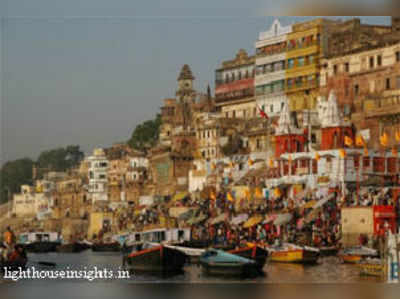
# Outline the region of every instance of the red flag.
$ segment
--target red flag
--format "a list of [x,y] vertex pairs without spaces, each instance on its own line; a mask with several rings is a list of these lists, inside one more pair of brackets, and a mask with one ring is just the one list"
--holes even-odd
[[258,107],[260,115],[262,118],[268,119],[268,115],[259,107]]

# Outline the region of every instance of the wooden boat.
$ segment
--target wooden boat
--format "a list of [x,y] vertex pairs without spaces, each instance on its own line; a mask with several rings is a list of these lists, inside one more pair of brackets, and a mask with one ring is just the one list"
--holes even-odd
[[253,260],[249,259],[233,254],[212,248],[204,252],[200,258],[200,263],[202,267],[204,272],[209,275],[236,276],[246,277],[251,276],[256,276],[260,274],[256,262]]
[[385,266],[380,259],[367,259],[364,261],[359,263],[358,265],[360,269],[360,275],[371,276],[382,277],[385,273]]
[[333,256],[337,255],[337,254],[339,250],[337,246],[324,246],[319,248],[320,252],[320,255],[325,257],[328,256]]
[[144,247],[150,247],[145,249],[135,252],[123,257],[123,263],[128,270],[137,271],[153,272],[166,274],[173,273],[181,272],[186,260],[186,255],[182,252],[178,250],[164,245],[156,244],[156,246],[144,244]]
[[320,254],[319,249],[311,247],[305,246],[299,246],[292,244],[285,244],[281,246],[274,246],[267,249],[270,255],[270,261],[276,262],[291,263],[313,264],[317,262]]
[[57,246],[56,251],[60,253],[78,253],[88,249],[88,247],[86,244],[77,242],[73,242],[75,243],[65,244],[64,244]]
[[119,252],[121,249],[121,247],[119,243],[117,242],[113,242],[111,243],[94,243],[91,248],[93,252]]
[[32,232],[30,233],[26,233],[20,234],[18,244],[22,245],[28,252],[37,253],[42,253],[55,252],[57,247],[57,246],[61,245],[61,239],[60,235],[56,232]]
[[364,259],[370,257],[374,257],[378,256],[378,252],[375,250],[367,247],[361,246],[356,246],[352,247],[346,248],[340,251],[338,255],[342,260],[345,263],[349,263],[354,264],[359,263]]
[[248,246],[241,248],[235,249],[228,251],[229,253],[233,254],[238,255],[245,258],[254,260],[255,261],[257,265],[258,271],[262,272],[264,266],[267,260],[268,256],[268,251],[258,246]]
[[199,263],[200,257],[206,250],[205,249],[197,248],[192,248],[181,246],[164,245],[166,246],[164,247],[172,248],[180,251],[185,254],[187,258],[187,262],[194,264],[195,264]]

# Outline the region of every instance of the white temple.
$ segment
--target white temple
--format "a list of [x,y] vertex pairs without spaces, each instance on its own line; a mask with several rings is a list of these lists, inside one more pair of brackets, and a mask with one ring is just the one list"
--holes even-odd
[[343,116],[340,112],[338,106],[336,94],[332,89],[329,95],[328,101],[324,101],[320,96],[318,99],[318,114],[321,124],[321,128],[335,127],[348,126],[349,124],[343,120]]
[[278,126],[276,129],[276,135],[282,135],[297,134],[301,134],[301,130],[297,127],[293,118],[291,115],[288,104],[284,102],[284,105],[281,112],[280,111],[280,116],[278,122]]

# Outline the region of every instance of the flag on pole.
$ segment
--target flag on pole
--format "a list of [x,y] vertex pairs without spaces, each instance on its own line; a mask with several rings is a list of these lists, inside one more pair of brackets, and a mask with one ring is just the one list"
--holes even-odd
[[320,156],[318,152],[316,152],[315,156],[315,160],[319,161],[320,160]]
[[259,112],[259,113],[262,118],[269,119],[268,115],[266,114],[262,108],[258,106]]
[[255,163],[254,162],[250,157],[248,160],[248,165],[251,166]]
[[344,136],[344,144],[349,147],[353,146],[353,140],[352,138],[348,136]]
[[369,156],[369,152],[367,147],[364,147],[364,156]]
[[356,145],[360,147],[366,146],[366,144],[364,138],[360,135],[359,134],[356,138]]
[[234,202],[234,199],[230,192],[228,192],[227,195],[227,199],[232,202],[233,200]]
[[255,196],[258,198],[262,198],[263,196],[263,194],[260,188],[258,186],[255,191]]
[[215,200],[216,200],[216,196],[214,192],[212,190],[210,193],[210,199]]
[[400,143],[400,130],[397,130],[395,134],[395,137],[396,141]]
[[387,147],[388,145],[388,136],[385,131],[381,137],[380,135],[380,143],[383,147]]
[[274,163],[273,159],[269,159],[269,167],[272,168],[274,167]]

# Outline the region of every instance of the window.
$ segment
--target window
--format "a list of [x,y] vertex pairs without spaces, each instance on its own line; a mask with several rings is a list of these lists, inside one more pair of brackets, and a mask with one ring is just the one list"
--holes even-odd
[[234,119],[236,116],[236,111],[232,111],[232,115]]
[[288,62],[288,66],[287,64],[288,69],[290,69],[294,67],[294,59],[289,59]]
[[369,60],[369,67],[372,68],[374,67],[374,57],[370,57]]
[[273,109],[274,111],[273,106],[273,105],[270,105],[270,112],[273,113]]
[[349,72],[349,63],[345,63],[344,66],[345,72]]
[[382,57],[383,56],[379,55],[377,57],[377,65],[380,66],[382,65]]
[[337,74],[338,67],[336,66],[338,65],[334,65],[333,68],[333,73],[336,74]]
[[400,51],[397,51],[396,54],[396,62],[400,62]]
[[390,78],[386,78],[386,88],[388,91],[391,87],[391,85]]
[[354,91],[355,95],[358,95],[359,93],[359,86],[360,85],[356,84],[354,86]]
[[305,60],[303,56],[302,56],[298,58],[298,65],[299,67],[304,66],[304,62]]

